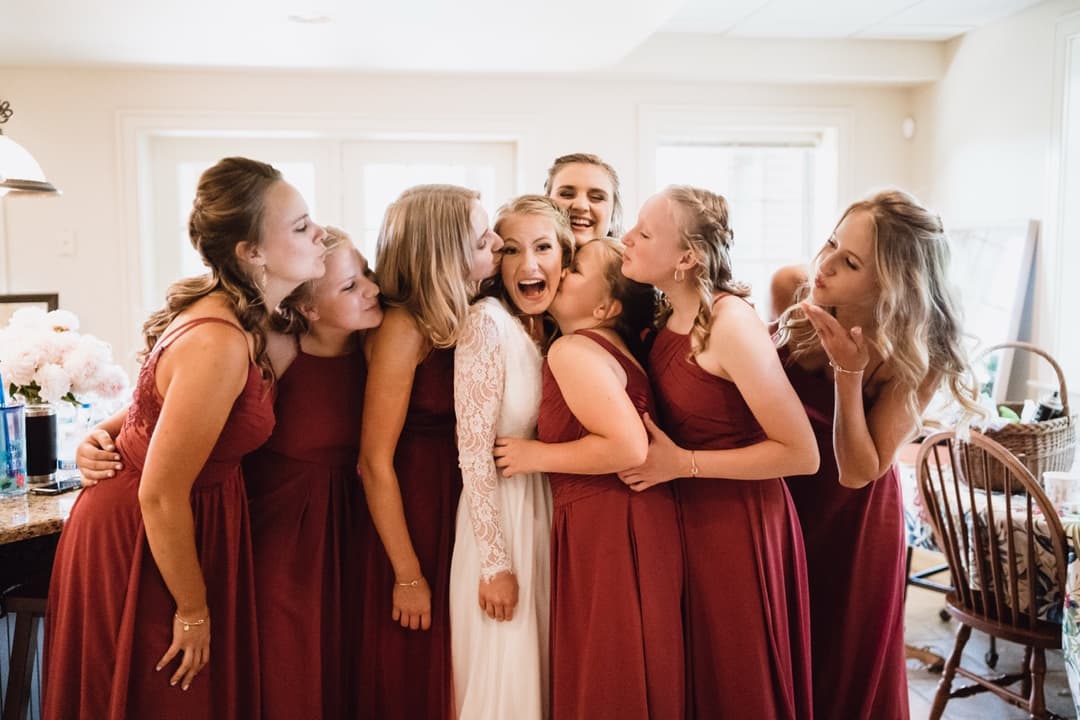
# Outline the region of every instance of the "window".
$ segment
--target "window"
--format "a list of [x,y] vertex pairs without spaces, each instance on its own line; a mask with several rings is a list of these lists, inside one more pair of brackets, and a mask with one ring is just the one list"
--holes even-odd
[[655,147],[655,189],[659,190],[671,184],[687,184],[705,188],[724,196],[729,204],[729,223],[735,238],[732,259],[735,279],[751,285],[753,301],[762,314],[768,305],[768,288],[772,273],[784,265],[807,262],[819,248],[833,222],[837,199],[837,160],[835,132],[791,132],[779,128],[773,132],[755,130],[740,138],[739,133],[702,140],[662,138]]
[[365,255],[373,262],[378,234],[385,209],[406,188],[419,184],[442,183],[457,185],[480,191],[481,202],[492,220],[497,207],[514,195],[514,145],[510,143],[497,143],[374,141],[345,143],[343,147],[344,175],[344,222]]
[[179,137],[165,133],[152,135],[147,143],[146,171],[141,178],[141,218],[142,296],[145,308],[158,308],[168,286],[177,279],[206,272],[200,258],[190,244],[187,225],[199,175],[223,156],[240,155],[261,159],[275,166],[303,195],[316,221],[344,228],[373,265],[377,236],[386,207],[406,188],[421,183],[451,183],[478,190],[489,215],[515,192],[515,143],[468,141],[456,142],[412,141],[399,140],[355,141],[344,139],[281,137]]

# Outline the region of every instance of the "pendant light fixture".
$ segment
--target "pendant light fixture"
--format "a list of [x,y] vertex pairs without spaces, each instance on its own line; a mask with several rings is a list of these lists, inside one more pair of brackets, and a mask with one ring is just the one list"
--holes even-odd
[[[21,194],[57,195],[61,192],[47,180],[40,166],[29,152],[19,144],[4,134],[0,127],[0,196],[10,193]],[[0,125],[7,122],[13,114],[8,101],[0,101]]]

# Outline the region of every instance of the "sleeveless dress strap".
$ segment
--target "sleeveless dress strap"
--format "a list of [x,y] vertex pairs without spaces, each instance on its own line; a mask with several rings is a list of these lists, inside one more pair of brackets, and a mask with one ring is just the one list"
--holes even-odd
[[581,335],[587,337],[601,346],[608,352],[613,355],[627,373],[643,373],[642,369],[622,352],[619,348],[601,334],[592,330],[580,329],[575,331],[574,335]]
[[716,304],[725,297],[732,296],[736,297],[744,302],[753,309],[754,307],[753,303],[745,296],[737,295],[729,291],[722,291],[712,298],[712,308],[715,309]]
[[861,386],[865,389],[870,383],[876,375],[879,370],[884,366],[884,360],[880,360],[871,373],[866,377]]
[[160,338],[153,351],[155,353],[166,347],[191,329],[200,325],[210,322],[214,322],[224,324],[232,327],[246,336],[246,332],[238,325],[234,322],[223,318],[211,317],[199,317],[181,324],[173,328],[167,333]]

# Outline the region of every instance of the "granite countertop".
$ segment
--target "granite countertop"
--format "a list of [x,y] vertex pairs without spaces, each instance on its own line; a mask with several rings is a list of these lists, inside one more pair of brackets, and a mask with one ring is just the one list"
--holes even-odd
[[18,497],[0,497],[0,544],[10,543],[40,536],[59,533],[70,513],[71,509],[81,490],[56,495],[38,495],[29,493]]

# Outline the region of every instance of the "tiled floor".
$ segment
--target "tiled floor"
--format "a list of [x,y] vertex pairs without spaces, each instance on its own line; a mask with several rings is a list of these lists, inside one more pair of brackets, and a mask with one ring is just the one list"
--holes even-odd
[[[945,658],[951,652],[956,625],[953,621],[941,621],[938,613],[944,606],[942,594],[919,588],[910,588],[907,599],[905,635],[907,644],[916,647],[926,647]],[[946,707],[944,718],[954,720],[1022,719],[1029,717],[1026,713],[987,692],[971,697],[951,700]],[[1077,718],[1068,686],[1060,651],[1048,651],[1045,688],[1048,708],[1060,717]],[[908,673],[911,720],[926,720],[941,675],[930,672],[918,661],[908,660]],[[965,649],[961,664],[977,671],[988,671],[984,657],[989,645],[987,636],[974,631]],[[1013,672],[1023,660],[1023,647],[999,641],[997,670]],[[925,567],[941,562],[940,557],[917,550],[912,564],[917,567]],[[969,681],[959,678],[954,681],[954,688]]]

